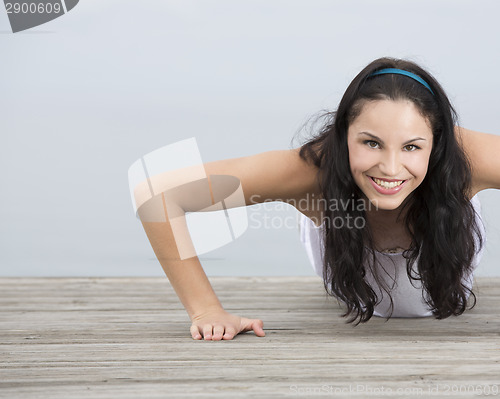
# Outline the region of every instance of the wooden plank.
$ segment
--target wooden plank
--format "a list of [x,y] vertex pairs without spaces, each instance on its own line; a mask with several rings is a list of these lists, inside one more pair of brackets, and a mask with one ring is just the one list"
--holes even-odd
[[500,278],[478,278],[475,285],[478,298],[477,306],[461,316],[440,320],[429,318],[387,320],[374,317],[368,323],[353,327],[340,317],[342,310],[335,300],[325,296],[319,277],[215,277],[210,279],[227,310],[244,316],[264,319],[266,337],[256,337],[251,333],[241,334],[231,341],[194,341],[189,336],[189,320],[166,278],[0,278],[0,398],[139,398],[246,397],[256,395],[263,397],[369,397],[380,396],[403,397],[474,397],[480,394],[500,395],[500,325],[498,314],[500,303]]

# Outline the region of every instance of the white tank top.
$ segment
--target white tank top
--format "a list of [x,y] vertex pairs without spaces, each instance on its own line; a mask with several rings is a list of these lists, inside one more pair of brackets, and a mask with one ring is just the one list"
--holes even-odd
[[[392,317],[423,317],[432,316],[432,312],[424,300],[424,295],[429,295],[423,289],[420,281],[410,281],[406,269],[406,260],[402,253],[382,253],[375,250],[375,255],[378,262],[377,267],[382,267],[378,274],[390,290],[393,302],[393,307]],[[311,264],[317,275],[323,278],[323,263],[324,245],[323,241],[324,225],[316,226],[311,219],[301,213],[300,224],[300,239],[304,246]],[[374,290],[380,302],[375,306],[374,315],[381,317],[388,317],[391,311],[390,300],[386,292],[379,287],[370,271],[367,267],[366,281]],[[476,219],[484,239],[486,238],[481,213],[481,206],[477,195],[470,200],[476,212]],[[472,271],[476,269],[482,257],[484,246],[477,252],[473,260]],[[473,272],[464,278],[464,284],[471,290],[473,282]]]

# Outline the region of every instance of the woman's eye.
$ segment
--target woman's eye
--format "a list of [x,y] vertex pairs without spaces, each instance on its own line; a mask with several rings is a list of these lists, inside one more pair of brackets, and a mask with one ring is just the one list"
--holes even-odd
[[415,145],[406,145],[404,148],[405,150],[410,152],[420,148]]
[[374,148],[372,149],[378,148],[378,142],[371,140],[366,140],[365,143],[370,148]]

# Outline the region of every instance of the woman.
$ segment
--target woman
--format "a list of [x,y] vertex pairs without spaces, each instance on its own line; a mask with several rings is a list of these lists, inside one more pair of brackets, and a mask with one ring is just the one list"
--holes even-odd
[[[443,90],[436,80],[420,67],[408,61],[383,58],[371,63],[356,76],[347,89],[336,112],[327,115],[327,123],[317,136],[298,149],[268,152],[248,157],[212,162],[204,165],[207,175],[231,175],[240,179],[246,205],[272,200],[283,201],[295,206],[303,215],[301,221],[301,238],[315,269],[323,277],[326,290],[344,304],[349,321],[366,322],[374,315],[388,317],[434,316],[439,319],[463,313],[471,296],[472,274],[480,259],[484,236],[476,193],[487,188],[500,188],[500,162],[497,156],[500,145],[500,137],[469,131],[455,126],[456,115]],[[191,334],[194,339],[232,339],[237,333],[253,330],[257,336],[265,336],[262,320],[244,318],[224,312],[197,258],[182,259],[171,256],[176,251],[170,223],[142,222],[157,256],[192,321]]]

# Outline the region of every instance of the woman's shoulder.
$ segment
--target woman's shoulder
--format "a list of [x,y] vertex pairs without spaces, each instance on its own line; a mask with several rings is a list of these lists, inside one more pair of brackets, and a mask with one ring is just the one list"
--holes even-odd
[[491,188],[496,189],[500,189],[500,136],[470,130],[456,126],[456,132],[457,138],[462,144],[465,152],[469,159],[472,170],[472,184],[470,198],[474,197],[480,191]]

